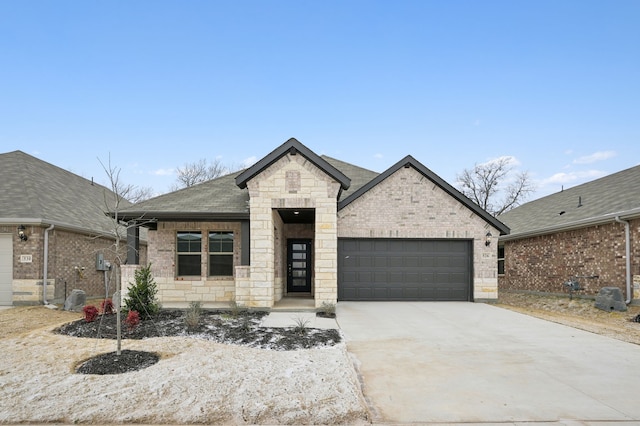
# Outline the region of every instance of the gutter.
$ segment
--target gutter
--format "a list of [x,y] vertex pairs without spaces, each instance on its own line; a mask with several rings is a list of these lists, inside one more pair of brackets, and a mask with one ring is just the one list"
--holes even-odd
[[579,220],[548,227],[513,233],[506,235],[502,235],[498,238],[501,242],[526,238],[566,231],[592,226],[609,223],[617,218],[623,217],[630,219],[640,216],[640,208],[635,208],[630,210],[610,213],[603,215]]
[[48,251],[49,231],[53,230],[56,225],[52,224],[47,228],[45,229],[44,236],[44,254],[43,277],[43,304],[48,306],[47,295],[47,291],[48,269]]
[[625,302],[627,305],[631,303],[632,298],[631,287],[631,276],[630,253],[631,249],[630,244],[630,224],[628,221],[620,219],[620,217],[616,215],[615,220],[616,222],[621,223],[625,225],[625,241],[626,257],[625,255],[626,263],[626,292],[627,298]]

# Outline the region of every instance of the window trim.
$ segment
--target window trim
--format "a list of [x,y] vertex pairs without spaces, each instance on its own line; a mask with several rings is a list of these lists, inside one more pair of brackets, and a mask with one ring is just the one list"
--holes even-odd
[[[195,231],[195,230],[176,231],[176,237],[175,241],[176,247],[176,262],[175,273],[176,277],[198,277],[202,276],[202,231],[200,230]],[[190,251],[186,252],[179,251],[179,238],[180,234],[200,234],[200,252],[194,252]],[[180,260],[181,256],[199,256],[199,274],[180,274]]]
[[[232,277],[234,276],[235,264],[234,254],[235,254],[235,244],[236,233],[232,230],[207,230],[207,247],[208,251],[207,268],[207,278],[217,278]],[[212,271],[211,256],[226,256],[230,257],[231,261],[231,274],[213,274]],[[213,251],[211,245],[211,238],[212,234],[224,234],[231,235],[231,251]]]

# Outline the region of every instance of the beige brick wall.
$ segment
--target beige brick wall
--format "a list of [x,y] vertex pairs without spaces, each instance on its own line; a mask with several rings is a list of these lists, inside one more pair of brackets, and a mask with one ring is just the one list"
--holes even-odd
[[[473,240],[473,295],[475,300],[492,300],[497,298],[497,238],[499,231],[492,227],[488,223],[413,168],[401,168],[378,185],[338,212],[338,238],[426,238],[461,239]],[[488,231],[493,235],[493,242],[489,247],[485,246],[485,236]]]

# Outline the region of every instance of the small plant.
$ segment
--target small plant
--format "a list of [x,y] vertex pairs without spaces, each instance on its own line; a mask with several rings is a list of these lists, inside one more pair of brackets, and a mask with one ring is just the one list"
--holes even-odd
[[202,313],[201,302],[197,301],[192,301],[189,306],[189,308],[186,314],[185,321],[188,329],[192,330],[197,328],[199,326]]
[[320,316],[328,317],[331,318],[335,318],[336,314],[336,306],[334,303],[326,302],[327,301],[323,302],[319,310]]
[[309,320],[302,317],[298,317],[294,320],[295,324],[295,325],[293,329],[295,333],[301,334],[305,334],[308,330],[308,326]]
[[134,277],[135,283],[128,288],[128,296],[123,303],[128,311],[137,311],[143,319],[149,318],[158,313],[160,307],[156,299],[157,287],[151,273],[151,264],[135,271]]
[[230,304],[230,313],[232,317],[236,317],[238,316],[245,310],[243,306],[239,304],[235,301],[231,301]]
[[140,316],[138,312],[133,310],[132,310],[130,311],[129,311],[125,320],[125,323],[130,331],[134,329],[139,325],[140,321]]
[[112,301],[112,299],[106,299],[102,302],[101,307],[101,309],[104,315],[105,314],[111,314],[115,313],[114,305]]
[[99,313],[97,308],[92,305],[88,305],[83,307],[83,312],[85,316],[85,321],[87,322],[91,322],[95,321]]

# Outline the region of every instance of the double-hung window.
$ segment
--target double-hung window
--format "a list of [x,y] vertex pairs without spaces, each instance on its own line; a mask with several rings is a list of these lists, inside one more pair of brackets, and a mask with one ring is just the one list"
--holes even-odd
[[193,232],[177,232],[177,276],[201,276],[202,238],[201,232],[197,231]]
[[498,256],[498,274],[503,276],[505,272],[504,269],[505,254],[504,245],[498,247],[498,253],[497,258]]
[[233,242],[234,236],[233,232],[209,232],[209,276],[233,276]]

